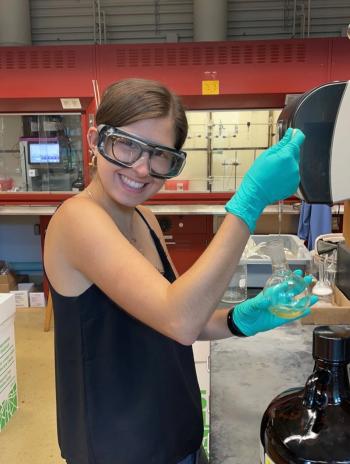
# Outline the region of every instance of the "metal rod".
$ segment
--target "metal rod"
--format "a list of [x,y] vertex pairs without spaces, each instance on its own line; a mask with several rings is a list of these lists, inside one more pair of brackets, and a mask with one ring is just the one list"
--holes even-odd
[[278,203],[278,235],[280,235],[282,230],[282,226],[283,208],[283,200],[280,200]]
[[107,42],[107,36],[106,21],[106,17],[105,10],[102,10],[103,22],[103,30],[104,40],[104,44],[108,43]]
[[295,37],[296,31],[296,14],[297,4],[297,0],[294,0],[293,13],[293,20],[292,33],[292,37]]
[[308,0],[308,18],[307,33],[307,37],[310,37],[311,23],[311,0]]
[[207,179],[208,177],[207,185],[207,189],[210,193],[212,190],[212,184],[213,176],[212,178],[213,169],[212,144],[212,134],[211,130],[213,123],[212,113],[210,110],[209,115],[209,120],[207,150]]
[[305,9],[303,4],[301,5],[300,22],[300,32],[301,38],[304,38],[305,36],[305,20],[306,22]]
[[96,8],[95,1],[97,0],[92,0],[93,10],[93,40],[95,44],[96,42]]
[[97,0],[98,12],[98,26],[99,38],[99,44],[102,44],[102,39],[101,22],[101,9],[100,0]]
[[155,22],[155,34],[158,35],[159,33],[160,20],[159,5],[159,0],[155,0],[154,8]]

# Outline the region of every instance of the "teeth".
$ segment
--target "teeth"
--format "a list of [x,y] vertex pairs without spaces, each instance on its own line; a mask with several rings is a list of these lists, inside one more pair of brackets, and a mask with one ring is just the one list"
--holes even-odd
[[143,186],[144,188],[145,183],[140,183],[133,180],[123,175],[121,175],[121,178],[124,183],[131,187],[135,189],[141,189]]

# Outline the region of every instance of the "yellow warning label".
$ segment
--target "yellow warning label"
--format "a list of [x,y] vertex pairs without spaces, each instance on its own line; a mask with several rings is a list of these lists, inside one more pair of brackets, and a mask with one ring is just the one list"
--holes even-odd
[[203,80],[202,83],[202,95],[219,95],[219,80]]

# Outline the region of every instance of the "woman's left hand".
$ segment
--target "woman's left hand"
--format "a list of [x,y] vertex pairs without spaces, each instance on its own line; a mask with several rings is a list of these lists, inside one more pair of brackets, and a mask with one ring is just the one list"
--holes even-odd
[[[235,306],[233,313],[233,320],[238,329],[246,336],[256,335],[257,333],[270,330],[287,323],[297,320],[310,314],[310,307],[318,301],[318,298],[314,295],[311,296],[310,302],[308,308],[299,316],[290,318],[286,318],[278,316],[270,311],[271,307],[271,301],[269,295],[269,291],[272,293],[277,290],[272,286],[266,293],[261,292],[255,297],[247,300]],[[305,276],[304,279],[306,286],[310,285],[313,276]],[[301,271],[298,270],[294,272],[300,275]],[[299,289],[302,291],[305,289]]]

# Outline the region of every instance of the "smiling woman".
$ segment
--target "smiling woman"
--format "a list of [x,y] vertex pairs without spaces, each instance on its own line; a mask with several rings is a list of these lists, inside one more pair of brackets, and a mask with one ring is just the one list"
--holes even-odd
[[166,180],[179,174],[187,157],[181,149],[187,135],[187,120],[180,100],[160,83],[141,79],[130,79],[112,84],[105,92],[96,116],[97,127],[91,127],[87,134],[89,146],[97,169],[89,186],[61,206],[51,220],[46,233],[44,256],[45,270],[50,283],[55,319],[55,353],[58,431],[61,451],[68,464],[109,464],[124,463],[183,464],[206,463],[206,458],[201,449],[203,430],[201,397],[196,375],[192,345],[198,339],[207,340],[256,333],[286,323],[284,319],[270,316],[266,298],[249,300],[231,309],[215,311],[233,274],[255,222],[270,198],[277,199],[290,195],[298,181],[298,157],[302,134],[293,143],[289,134],[279,145],[259,156],[257,165],[242,182],[240,189],[227,205],[228,213],[210,245],[188,271],[178,277],[167,250],[161,229],[154,215],[142,204],[161,189]]
[[[158,191],[167,179],[179,174],[185,163],[186,155],[181,149],[187,134],[187,120],[179,99],[158,82],[133,79],[114,84],[106,91],[96,116],[98,127],[88,130],[88,143],[95,159],[96,168],[92,182],[83,192],[64,204],[53,218],[46,237],[45,266],[50,282],[55,314],[56,374],[59,439],[62,454],[69,464],[84,464],[90,460],[90,447],[101,462],[108,464],[149,462],[160,463],[194,463],[201,443],[203,430],[200,394],[195,372],[192,348],[178,343],[171,318],[167,321],[165,297],[169,284],[177,278],[164,246],[160,228],[153,215],[143,207],[136,207]],[[152,315],[144,304],[151,299],[142,289],[138,298],[130,304],[136,288],[149,286],[150,279],[158,284],[151,297],[163,311]],[[64,238],[68,221],[71,225],[71,237],[68,244]],[[84,415],[90,416],[87,429]],[[151,315],[145,319],[140,312]],[[154,406],[160,409],[155,416]],[[99,278],[101,270],[105,277]],[[136,436],[138,445],[133,445]]]

